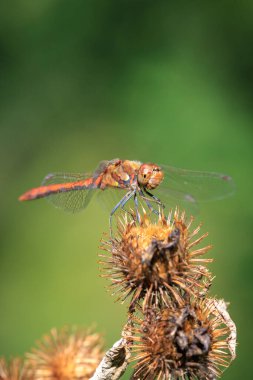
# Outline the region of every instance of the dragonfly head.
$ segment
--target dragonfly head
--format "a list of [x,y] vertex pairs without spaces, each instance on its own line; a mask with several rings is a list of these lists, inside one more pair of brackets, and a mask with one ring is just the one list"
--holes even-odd
[[139,169],[138,174],[138,184],[141,186],[146,188],[150,190],[155,189],[162,181],[164,177],[164,173],[160,167],[154,164],[142,164]]

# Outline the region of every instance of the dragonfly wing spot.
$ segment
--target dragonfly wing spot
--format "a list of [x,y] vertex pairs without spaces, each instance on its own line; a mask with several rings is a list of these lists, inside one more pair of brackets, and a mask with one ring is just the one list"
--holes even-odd
[[221,178],[222,180],[230,182],[228,181],[232,181],[232,177],[227,175],[222,175]]
[[45,181],[50,179],[55,175],[52,173],[48,173],[50,174],[46,175],[44,179]]
[[196,200],[192,195],[188,194],[185,195],[185,200],[189,202],[194,203],[196,202]]

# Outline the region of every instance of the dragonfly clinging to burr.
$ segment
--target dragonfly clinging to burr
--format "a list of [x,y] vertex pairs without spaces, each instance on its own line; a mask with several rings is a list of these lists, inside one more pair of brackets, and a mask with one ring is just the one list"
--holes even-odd
[[[52,202],[56,207],[61,208],[67,211],[74,212],[84,209],[88,204],[93,194],[97,191],[103,191],[109,189],[125,191],[120,200],[114,206],[110,214],[110,226],[112,226],[112,216],[119,208],[123,208],[132,198],[135,205],[137,219],[139,214],[138,209],[138,197],[142,200],[150,210],[156,213],[155,204],[164,208],[164,205],[160,199],[160,196],[169,196],[177,200],[181,200],[193,204],[199,201],[205,201],[219,199],[226,197],[234,192],[234,185],[231,177],[220,173],[194,171],[176,168],[171,166],[165,166],[152,163],[144,163],[137,161],[114,159],[109,161],[102,161],[93,174],[86,174],[56,173],[47,175],[43,181],[42,186],[29,190],[19,197],[20,201],[32,200],[42,198],[46,198]],[[152,193],[154,189],[159,198]]]

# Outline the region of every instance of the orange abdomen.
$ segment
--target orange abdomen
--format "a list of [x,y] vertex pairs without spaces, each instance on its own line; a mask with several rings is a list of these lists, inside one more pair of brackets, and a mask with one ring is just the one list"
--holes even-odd
[[19,200],[22,201],[32,200],[46,197],[50,195],[65,192],[88,189],[92,187],[94,188],[98,187],[99,183],[98,178],[94,181],[92,177],[87,179],[75,182],[59,184],[55,184],[34,188],[26,192],[19,197]]

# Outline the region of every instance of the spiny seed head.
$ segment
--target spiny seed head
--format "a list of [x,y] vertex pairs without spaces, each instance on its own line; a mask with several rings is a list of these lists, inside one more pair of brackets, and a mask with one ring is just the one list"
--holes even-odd
[[133,379],[149,380],[157,379],[161,380],[184,379],[192,380],[197,379],[207,380],[214,379],[230,364],[231,356],[228,343],[229,335],[231,331],[218,311],[215,307],[213,300],[203,300],[186,303],[182,306],[166,307],[160,309],[154,306],[142,312],[140,317],[133,316],[132,325],[128,327],[131,332],[128,337],[132,344],[133,357],[132,360],[136,361]]
[[86,331],[78,331],[67,327],[58,331],[56,329],[52,329],[49,335],[45,336],[38,344],[38,348],[33,349],[32,353],[27,354],[27,362],[26,364],[29,369],[30,378],[34,380],[85,380],[90,378],[101,360],[103,355],[102,348],[103,343],[100,335],[93,333],[93,334]]
[[4,358],[0,358],[0,380],[26,380],[30,379],[24,369],[23,364],[20,358],[16,358],[12,359],[8,364]]
[[102,247],[107,253],[103,255],[100,262],[103,266],[103,276],[111,279],[114,292],[119,294],[118,299],[125,300],[128,296],[132,296],[130,309],[133,309],[137,301],[144,298],[144,304],[169,304],[171,299],[176,300],[179,304],[183,302],[182,297],[185,293],[198,296],[206,291],[211,282],[211,276],[208,270],[202,264],[213,260],[200,258],[204,254],[212,247],[210,245],[195,250],[194,246],[198,245],[208,234],[196,237],[200,229],[200,225],[191,232],[192,217],[187,224],[184,212],[181,214],[176,210],[174,214],[166,218],[160,213],[157,223],[153,223],[148,216],[144,213],[139,224],[132,220],[130,222],[126,214],[124,219],[118,221],[118,237],[102,243]]

